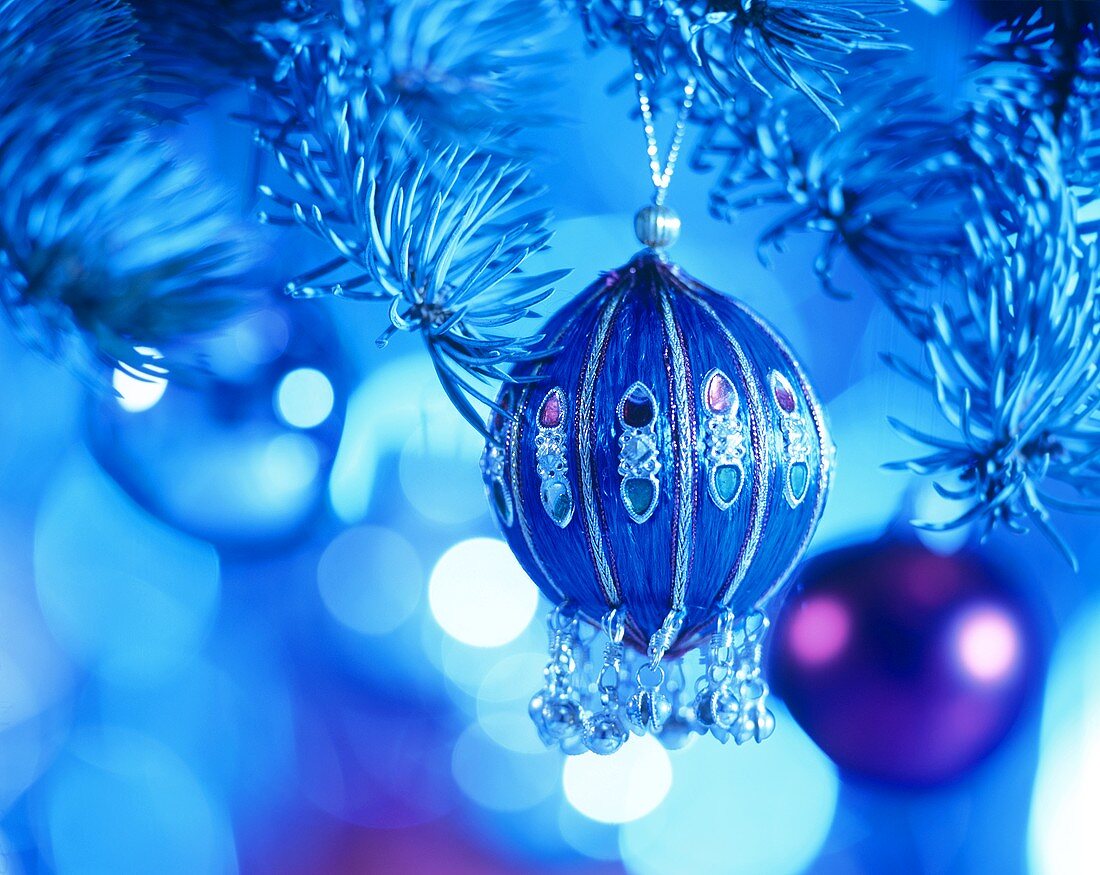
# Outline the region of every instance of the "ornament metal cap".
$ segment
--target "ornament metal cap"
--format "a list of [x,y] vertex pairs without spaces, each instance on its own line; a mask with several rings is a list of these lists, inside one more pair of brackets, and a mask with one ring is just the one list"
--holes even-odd
[[681,227],[681,219],[675,211],[665,205],[646,205],[635,214],[634,226],[637,239],[650,249],[659,250],[672,246],[679,238]]

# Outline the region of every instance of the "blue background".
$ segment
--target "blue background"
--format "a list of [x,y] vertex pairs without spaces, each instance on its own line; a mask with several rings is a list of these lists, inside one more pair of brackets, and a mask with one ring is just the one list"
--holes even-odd
[[[1100,805],[1100,606],[1093,589],[1100,558],[1094,519],[1061,521],[1082,561],[1077,576],[1038,537],[995,536],[987,548],[1015,567],[1051,649],[1049,673],[1007,739],[980,765],[948,786],[923,792],[873,785],[842,775],[780,708],[777,734],[762,746],[735,750],[706,739],[671,754],[637,739],[609,761],[542,752],[525,713],[544,661],[543,608],[497,537],[478,476],[479,439],[450,408],[414,338],[399,337],[383,352],[373,346],[386,314],[366,304],[280,301],[284,279],[317,259],[304,234],[262,235],[257,282],[271,289],[269,306],[207,345],[216,378],[188,386],[174,380],[146,411],[129,412],[116,399],[90,396],[75,380],[0,331],[0,692],[0,874],[20,873],[605,873],[1063,873],[1096,871],[1100,840],[1091,820]],[[931,400],[883,368],[880,351],[912,352],[912,342],[868,292],[842,304],[822,296],[811,271],[815,240],[795,238],[769,271],[758,262],[753,245],[766,211],[725,226],[706,216],[707,179],[682,169],[671,192],[685,228],[674,257],[699,279],[746,301],[782,329],[802,357],[829,410],[840,458],[839,475],[813,550],[874,538],[910,515],[950,514],[924,483],[879,467],[913,452],[885,423],[889,413],[920,427],[936,419]],[[641,131],[629,117],[630,92],[607,93],[625,58],[613,51],[584,56],[575,28],[559,37],[568,59],[552,99],[561,122],[539,133],[539,173],[559,221],[546,267],[572,267],[556,304],[633,254],[632,215],[649,194]],[[959,3],[936,17],[917,7],[904,19],[903,38],[915,48],[905,62],[932,77],[947,102],[963,94],[964,58],[985,26],[971,5]],[[175,134],[216,179],[238,192],[243,215],[253,210],[251,132],[229,118],[244,98],[230,93]],[[929,542],[938,551],[959,549],[965,534]],[[317,405],[319,374],[332,390],[332,403]]]

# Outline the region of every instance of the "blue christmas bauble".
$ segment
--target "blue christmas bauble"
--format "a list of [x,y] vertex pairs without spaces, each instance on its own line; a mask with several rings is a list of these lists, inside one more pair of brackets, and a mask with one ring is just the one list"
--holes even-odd
[[[550,621],[552,653],[545,686],[531,706],[542,736],[567,750],[609,752],[625,741],[625,728],[681,739],[692,728],[741,741],[766,736],[772,729],[758,659],[767,603],[780,592],[816,528],[827,495],[833,450],[822,411],[798,362],[777,332],[743,304],[694,280],[658,253],[645,250],[624,267],[603,276],[547,324],[548,355],[518,368],[500,398],[482,465],[488,493],[505,538],[540,589],[558,607]],[[692,684],[674,659],[710,635],[707,672]]]

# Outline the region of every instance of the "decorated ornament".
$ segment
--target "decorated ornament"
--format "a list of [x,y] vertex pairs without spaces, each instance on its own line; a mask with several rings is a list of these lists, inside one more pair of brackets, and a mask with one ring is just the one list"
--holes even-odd
[[950,556],[936,554],[917,543],[886,540],[828,553],[808,563],[799,576],[800,590],[788,600],[777,620],[768,662],[776,690],[800,725],[835,762],[850,773],[894,784],[931,786],[961,776],[997,746],[1014,724],[1040,671],[1041,652],[1036,627],[1026,605],[1011,591],[1005,578],[978,552],[966,551]]
[[[760,667],[767,605],[778,596],[816,528],[828,489],[833,453],[823,414],[800,365],[780,336],[746,305],[706,287],[669,260],[664,251],[679,235],[679,218],[663,203],[695,88],[689,81],[667,165],[651,164],[657,197],[636,218],[635,231],[646,248],[624,266],[606,273],[547,323],[547,354],[517,366],[499,399],[482,463],[488,494],[505,537],[540,589],[556,606],[549,619],[549,655],[544,686],[531,701],[531,716],[543,741],[568,753],[614,753],[631,733],[655,735],[676,748],[694,731],[741,742],[766,738],[775,728]],[[657,154],[648,99],[639,75],[639,97],[652,157]],[[680,664],[683,653],[702,647],[702,673]]]

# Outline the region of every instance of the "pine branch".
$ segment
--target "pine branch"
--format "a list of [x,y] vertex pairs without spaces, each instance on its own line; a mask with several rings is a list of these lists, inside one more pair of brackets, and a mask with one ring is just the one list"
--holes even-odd
[[129,0],[134,10],[139,47],[136,56],[144,71],[146,91],[163,118],[177,119],[205,104],[211,96],[234,86],[241,87],[267,75],[269,66],[266,56],[253,36],[261,23],[281,18],[283,4],[276,0]]
[[832,109],[841,105],[837,76],[844,74],[843,62],[851,53],[862,50],[897,50],[905,47],[892,41],[894,31],[881,19],[905,10],[903,0],[841,0],[832,4],[809,0],[575,0],[566,0],[566,5],[576,9],[592,45],[609,42],[628,47],[649,80],[656,80],[670,70],[681,80],[694,75],[721,100],[732,99],[746,83],[770,98],[775,83],[805,96],[834,126],[837,122]]
[[275,147],[278,163],[305,195],[288,196],[267,185],[263,190],[276,206],[274,221],[296,222],[323,240],[333,251],[334,259],[290,282],[288,291],[303,298],[329,294],[355,299],[389,302],[390,326],[379,339],[383,344],[398,330],[422,335],[446,392],[466,419],[484,433],[485,427],[477,402],[495,408],[488,386],[508,378],[507,365],[541,355],[541,335],[515,337],[509,332],[553,292],[551,287],[565,272],[531,275],[522,272],[530,255],[544,248],[549,238],[546,213],[529,209],[534,193],[526,185],[526,172],[513,164],[453,147],[425,155],[414,130],[399,140],[385,111],[368,92],[335,108],[329,105],[325,88],[310,118],[314,126],[312,135],[286,137]]
[[954,481],[939,493],[964,505],[953,525],[978,524],[985,534],[998,524],[1017,532],[1037,527],[1073,560],[1052,523],[1052,511],[1100,511],[1100,296],[1096,290],[1096,228],[1078,220],[1079,199],[1095,197],[1097,74],[1096,38],[1090,25],[1065,29],[1037,17],[996,30],[980,49],[977,96],[953,117],[936,107],[923,85],[874,64],[848,77],[848,105],[838,113],[839,132],[787,94],[770,101],[742,100],[740,113],[718,103],[703,109],[704,136],[693,163],[701,169],[720,168],[711,209],[726,220],[751,206],[778,205],[785,209],[761,237],[761,246],[778,248],[792,231],[817,231],[826,235],[816,268],[827,291],[839,294],[832,281],[833,262],[842,252],[852,259],[924,350],[925,369],[890,357],[889,363],[934,396],[947,428],[940,434],[925,433],[895,421],[895,428],[931,452],[895,467]]
[[[276,65],[274,100],[286,100],[286,83],[305,91],[290,117],[306,112],[322,82],[336,105],[369,89],[391,108],[390,123],[395,129],[418,130],[426,147],[456,144],[511,155],[517,153],[516,133],[548,122],[542,99],[555,80],[560,57],[547,44],[559,24],[550,0],[366,0],[356,3],[339,3],[332,0],[303,0],[292,7],[292,14],[259,30],[260,41]],[[271,119],[261,123],[270,134]]]
[[[1097,246],[1079,235],[1075,200],[1062,175],[1062,156],[1057,136],[1036,117],[1020,132],[1012,115],[986,108],[986,126],[975,131],[972,154],[986,163],[977,180],[997,180],[993,189],[974,188],[976,211],[964,226],[971,245],[962,305],[940,304],[933,309],[933,331],[924,348],[932,372],[927,382],[945,419],[960,438],[946,442],[915,435],[941,452],[920,467],[929,475],[951,474],[963,487],[951,496],[971,503],[958,522],[980,521],[986,532],[999,522],[1018,532],[1035,525],[1070,555],[1050,523],[1050,509],[1092,511],[1100,484],[1100,321]],[[1019,141],[1028,142],[1026,152],[1016,148]]]
[[7,117],[18,112],[20,103],[29,98],[62,102],[73,115],[100,110],[101,105],[104,120],[126,129],[134,123],[134,109],[142,103],[141,68],[134,56],[139,47],[135,21],[129,6],[118,0],[77,0],[73,3],[53,2],[26,3],[19,0],[0,0],[0,116]]
[[171,360],[158,357],[190,336],[214,329],[240,302],[236,289],[243,258],[243,239],[222,209],[218,196],[191,170],[177,163],[151,135],[149,117],[144,111],[142,69],[133,57],[136,41],[133,20],[125,8],[109,0],[31,4],[0,1],[0,173],[0,302],[6,315],[29,345],[70,366],[82,379],[101,381],[104,371],[121,363],[133,370],[162,374]]
[[1069,10],[1058,16],[1040,9],[1031,16],[998,26],[988,35],[974,55],[979,65],[978,82],[983,92],[992,99],[1017,106],[1021,114],[1040,114],[1057,134],[1060,142],[1065,175],[1071,184],[1094,190],[1100,187],[1100,39],[1092,23],[1075,21]]
[[754,110],[731,120],[728,113],[702,118],[705,132],[693,160],[697,168],[722,167],[711,193],[711,212],[727,222],[747,209],[763,205],[782,205],[787,208],[762,235],[758,247],[763,261],[769,248],[780,249],[786,236],[798,232],[817,232],[825,237],[814,268],[827,292],[840,298],[849,296],[832,278],[837,257],[845,253],[857,264],[894,313],[919,337],[927,331],[926,294],[954,274],[966,245],[957,216],[962,201],[969,197],[971,174],[961,172],[955,152],[957,123],[939,108],[921,80],[900,75],[884,64],[869,63],[851,76],[849,86],[855,99],[839,112],[840,130],[794,93],[751,104]]

